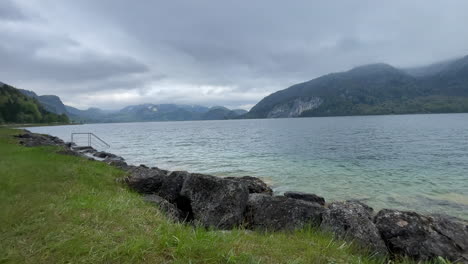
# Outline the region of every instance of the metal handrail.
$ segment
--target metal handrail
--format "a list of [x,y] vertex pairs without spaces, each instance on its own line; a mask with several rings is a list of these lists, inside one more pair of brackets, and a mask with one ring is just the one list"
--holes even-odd
[[71,142],[74,143],[74,135],[87,135],[88,137],[88,146],[92,146],[93,141],[92,140],[93,137],[99,141],[96,142],[102,143],[105,147],[110,148],[110,145],[100,138],[93,133],[71,133]]

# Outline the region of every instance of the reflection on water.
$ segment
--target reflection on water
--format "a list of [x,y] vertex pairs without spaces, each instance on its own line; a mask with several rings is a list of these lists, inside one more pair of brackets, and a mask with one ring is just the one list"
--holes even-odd
[[260,177],[273,186],[277,193],[292,190],[311,192],[324,196],[329,200],[361,199],[378,209],[386,207],[442,213],[468,218],[467,202],[468,188],[468,114],[445,114],[441,115],[422,115],[343,117],[286,119],[209,121],[167,122],[106,124],[30,128],[34,132],[47,133],[69,140],[71,132],[93,132],[111,145],[109,151],[122,156],[131,164],[143,164],[174,170],[185,170],[224,176],[237,176],[250,175]]

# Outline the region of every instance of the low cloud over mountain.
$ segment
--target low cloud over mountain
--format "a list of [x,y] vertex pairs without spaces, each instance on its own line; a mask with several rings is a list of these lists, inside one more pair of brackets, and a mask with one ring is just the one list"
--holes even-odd
[[468,54],[467,10],[468,2],[462,0],[430,2],[422,1],[365,1],[355,2],[333,1],[299,1],[291,2],[262,0],[258,1],[141,1],[135,2],[106,0],[98,1],[40,0],[2,0],[0,4],[0,31],[4,40],[0,45],[0,80],[18,87],[26,87],[40,94],[54,94],[60,96],[67,104],[82,108],[93,106],[118,109],[126,105],[149,102],[186,104],[217,105],[248,109],[265,96],[290,85],[328,73],[346,70],[354,66],[383,61],[400,68],[407,68]]

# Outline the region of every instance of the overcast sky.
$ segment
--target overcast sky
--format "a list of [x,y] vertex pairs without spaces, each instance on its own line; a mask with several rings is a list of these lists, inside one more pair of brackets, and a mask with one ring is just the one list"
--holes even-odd
[[58,95],[67,104],[81,108],[92,106],[108,109],[116,109],[126,105],[144,103],[172,103],[199,104],[208,106],[223,105],[234,108],[249,108],[270,93],[330,72],[342,71],[361,64],[384,62],[400,67],[410,67],[461,56],[468,54],[468,0],[375,1],[363,1],[315,1],[251,0],[247,1],[199,0],[138,0],[0,0],[0,81],[38,93]]

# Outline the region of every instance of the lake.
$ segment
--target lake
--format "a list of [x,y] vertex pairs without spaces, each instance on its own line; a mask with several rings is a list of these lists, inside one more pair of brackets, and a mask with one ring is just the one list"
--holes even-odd
[[391,208],[418,211],[424,213],[443,213],[468,219],[468,114],[438,114],[434,115],[412,115],[333,117],[277,119],[165,122],[95,124],[27,128],[33,132],[51,134],[69,142],[71,132],[92,132],[110,144],[110,148],[104,150],[124,157],[128,163],[136,165],[141,164],[172,170],[184,170],[222,176],[240,176],[249,175],[259,177],[271,185],[277,193],[293,190],[313,193],[323,196],[328,200],[360,199],[376,209]]

